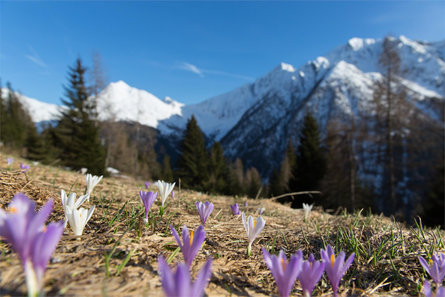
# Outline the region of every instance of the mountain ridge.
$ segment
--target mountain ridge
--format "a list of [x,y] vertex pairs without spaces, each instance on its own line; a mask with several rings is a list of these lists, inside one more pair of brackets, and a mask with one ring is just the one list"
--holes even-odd
[[[350,38],[348,42],[335,48],[325,55],[317,57],[297,68],[290,64],[282,62],[268,73],[251,83],[245,84],[231,91],[215,96],[196,104],[186,105],[167,97],[163,100],[146,91],[133,88],[121,80],[110,84],[98,95],[99,120],[133,121],[158,129],[161,134],[175,141],[179,141],[188,120],[193,114],[210,143],[217,140],[221,142],[228,157],[243,157],[248,166],[254,166],[254,160],[248,156],[257,155],[256,161],[263,159],[273,160],[260,172],[266,177],[272,168],[280,164],[286,144],[290,141],[297,145],[299,130],[305,113],[309,111],[314,114],[324,134],[328,122],[335,117],[352,118],[358,120],[375,112],[372,101],[373,85],[384,78],[383,70],[379,61],[383,48],[383,39],[374,39]],[[412,101],[419,112],[437,121],[441,119],[441,114],[436,105],[430,102],[435,98],[444,101],[445,83],[445,41],[433,42],[423,42],[411,40],[403,36],[389,38],[400,57],[402,73],[401,80],[406,87],[408,100]]]

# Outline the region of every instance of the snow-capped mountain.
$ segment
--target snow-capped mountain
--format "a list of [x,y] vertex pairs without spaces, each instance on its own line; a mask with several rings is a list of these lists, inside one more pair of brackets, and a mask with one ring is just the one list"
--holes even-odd
[[[162,100],[146,91],[138,89],[130,86],[122,81],[117,81],[109,84],[100,94],[97,99],[97,107],[99,120],[108,120],[137,122],[150,127],[157,128],[159,121],[167,119],[175,115],[181,115],[181,108],[185,105],[167,97]],[[54,121],[59,117],[62,106],[42,102],[19,93],[16,94],[24,107],[29,113],[32,119],[36,123]],[[3,96],[7,97],[8,89],[3,89]]]
[[251,107],[262,97],[269,93],[271,89],[279,89],[283,90],[283,94],[289,89],[295,70],[290,64],[282,63],[265,76],[259,79],[254,84],[247,84],[233,91],[217,96],[211,98],[200,103],[186,106],[183,107],[181,115],[175,116],[161,123],[159,129],[165,134],[175,133],[182,130],[185,126],[188,119],[194,115],[203,131],[209,138],[218,140],[222,138],[229,130],[235,126],[245,112]]
[[[319,57],[298,68],[283,62],[269,73],[252,83],[244,85],[230,92],[209,99],[197,104],[183,106],[181,114],[170,118],[160,123],[159,128],[164,134],[175,133],[182,130],[188,118],[193,114],[205,134],[211,139],[221,140],[228,155],[237,156],[244,147],[253,145],[245,142],[246,137],[253,138],[256,133],[260,139],[263,132],[270,130],[277,120],[282,121],[284,116],[297,106],[302,112],[297,116],[300,120],[307,110],[314,112],[321,124],[325,124],[333,112],[357,115],[358,112],[371,112],[372,87],[377,80],[382,79],[382,68],[379,62],[383,47],[383,40],[352,38],[346,44],[335,49],[323,57]],[[410,92],[419,102],[426,98],[443,97],[445,82],[445,42],[429,43],[413,41],[403,36],[393,39],[400,57],[404,83]],[[242,123],[247,119],[253,117],[263,109],[263,115],[247,125]],[[427,113],[431,112],[437,116],[437,111],[422,110]]]
[[[379,62],[383,49],[383,40],[352,38],[345,44],[334,49],[327,54],[310,61],[298,68],[282,62],[270,72],[252,83],[246,84],[230,92],[216,96],[197,104],[185,105],[168,98],[162,100],[144,90],[134,88],[121,81],[112,83],[99,94],[98,101],[99,118],[103,120],[110,119],[118,121],[134,121],[157,129],[165,136],[173,135],[172,139],[180,139],[188,119],[194,115],[199,125],[210,141],[219,140],[223,145],[226,155],[232,157],[242,157],[247,166],[258,166],[258,160],[263,160],[260,170],[263,176],[267,176],[273,168],[281,162],[284,150],[289,140],[296,143],[305,113],[311,111],[324,131],[329,120],[337,118],[353,118],[359,121],[366,115],[374,113],[375,109],[372,100],[374,83],[383,79],[384,70]],[[417,112],[435,120],[441,120],[441,113],[436,104],[431,104],[432,98],[445,101],[445,41],[432,43],[416,41],[400,36],[391,40],[401,61],[401,81],[406,86],[407,97],[417,108]],[[51,105],[33,108],[33,102],[29,110],[40,110],[33,117],[34,121],[47,120],[57,107]]]
[[[383,40],[353,38],[345,45],[337,48],[324,57],[319,57],[307,63],[298,69],[282,64],[272,72],[252,84],[229,93],[226,98],[242,89],[251,90],[245,98],[256,97],[252,104],[243,114],[240,119],[220,140],[227,155],[240,157],[250,166],[260,166],[260,170],[265,177],[281,162],[288,140],[296,144],[305,114],[309,111],[316,117],[323,134],[329,121],[333,119],[353,119],[359,121],[376,112],[373,102],[373,90],[376,82],[382,80],[384,71],[379,61],[383,48]],[[426,43],[413,41],[402,36],[391,40],[401,61],[401,79],[406,88],[407,97],[417,108],[416,112],[438,121],[442,112],[431,101],[433,97],[444,101],[445,83],[444,43]],[[264,91],[260,94],[253,91],[260,88]],[[277,84],[275,77],[280,77]],[[203,126],[198,116],[198,123]]]
[[167,96],[163,101],[149,92],[131,87],[122,81],[109,84],[99,95],[97,101],[97,107],[100,120],[134,121],[157,129],[159,121],[167,119],[175,115],[180,115],[183,104],[173,100]]
[[[29,114],[34,123],[39,123],[52,121],[58,118],[59,110],[60,106],[53,104],[46,103],[33,98],[31,98],[19,93],[16,93],[17,97],[24,108]],[[9,90],[5,88],[1,89],[3,98],[7,98]]]

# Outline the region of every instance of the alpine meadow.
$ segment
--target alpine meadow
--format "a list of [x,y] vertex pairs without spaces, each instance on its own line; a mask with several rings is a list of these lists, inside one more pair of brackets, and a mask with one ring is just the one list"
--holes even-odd
[[[445,4],[431,1],[407,3],[279,2],[99,2],[22,3],[0,2],[0,201],[0,296],[161,296],[174,297],[233,296],[412,296],[445,297],[445,46],[443,16]],[[359,34],[376,38],[352,37]]]

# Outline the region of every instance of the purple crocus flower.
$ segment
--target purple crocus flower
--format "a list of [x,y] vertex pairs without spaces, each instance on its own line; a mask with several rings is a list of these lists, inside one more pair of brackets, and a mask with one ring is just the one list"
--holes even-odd
[[179,236],[177,232],[171,224],[170,226],[171,230],[174,237],[180,248],[183,255],[185,264],[189,267],[191,267],[193,260],[197,254],[203,243],[205,239],[205,231],[203,226],[201,225],[194,231],[189,232],[186,226],[183,226],[182,231],[182,237],[183,241],[182,244]]
[[324,271],[325,267],[325,263],[321,261],[315,261],[313,254],[311,254],[308,259],[308,260],[303,262],[302,267],[302,271],[299,275],[298,278],[300,282],[303,292],[303,297],[308,297],[312,296],[312,293],[316,285],[319,281]]
[[22,163],[20,163],[20,168],[22,169],[21,173],[23,173],[27,172],[30,168],[30,166]]
[[283,297],[288,297],[297,278],[301,271],[302,267],[302,254],[300,250],[295,254],[290,257],[290,260],[287,260],[285,254],[281,249],[278,256],[274,255],[270,255],[264,248],[262,248],[263,256],[267,266],[270,270],[276,282],[280,296]]
[[244,207],[247,207],[248,205],[247,201],[244,202]]
[[147,192],[141,191],[140,190],[139,195],[143,203],[145,210],[145,223],[149,222],[148,221],[148,213],[152,205],[156,199],[158,194],[159,193]]
[[240,214],[239,207],[237,203],[233,204],[235,205],[230,205],[233,215],[238,215]]
[[437,287],[435,295],[432,291],[431,288],[431,287],[428,281],[426,281],[424,282],[423,291],[425,296],[428,297],[445,297],[445,287],[439,286]]
[[145,189],[148,189],[150,185],[150,182],[145,182],[144,185],[145,185]]
[[433,280],[437,285],[438,286],[442,284],[442,281],[445,276],[445,257],[444,253],[439,255],[433,255],[431,258],[430,265],[428,265],[428,263],[424,258],[420,256],[418,257],[419,261],[425,270],[431,277]]
[[342,250],[338,255],[336,259],[335,254],[330,244],[326,250],[321,249],[321,256],[325,264],[325,270],[327,274],[335,296],[336,297],[338,291],[340,280],[352,263],[354,259],[355,253],[351,254],[345,262],[345,254]]
[[45,227],[45,222],[52,211],[53,205],[53,200],[51,199],[41,208],[39,212],[35,212],[35,203],[22,193],[15,195],[8,207],[7,211],[0,209],[0,237],[4,238],[12,247],[19,257],[25,272],[26,280],[28,291],[28,296],[38,296],[43,286],[43,278],[47,264],[60,239],[64,229],[64,222],[52,223]]
[[14,160],[14,158],[8,157],[7,159],[6,157],[7,163],[8,167],[9,166],[13,164]]
[[195,281],[192,284],[189,269],[186,264],[180,263],[177,266],[176,272],[173,273],[167,263],[163,256],[158,256],[158,268],[161,278],[162,285],[164,292],[167,297],[187,297],[191,296],[198,297],[202,297],[210,279],[211,271],[212,259],[207,260],[207,261],[196,277]]
[[204,203],[200,202],[196,202],[196,207],[198,211],[202,223],[204,226],[207,220],[214,208],[214,204],[207,201]]

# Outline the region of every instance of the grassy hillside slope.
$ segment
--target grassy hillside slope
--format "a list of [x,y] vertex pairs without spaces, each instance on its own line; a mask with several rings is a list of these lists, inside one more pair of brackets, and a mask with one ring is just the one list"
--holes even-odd
[[[358,213],[351,215],[343,214],[332,216],[316,208],[305,222],[303,210],[290,208],[272,201],[209,195],[175,188],[175,197],[167,200],[168,208],[161,220],[158,215],[160,204],[159,197],[151,209],[153,221],[158,222],[147,227],[142,223],[142,207],[138,192],[144,188],[143,182],[128,178],[104,178],[94,190],[91,199],[85,206],[96,205],[96,209],[81,238],[76,238],[68,226],[48,266],[45,278],[45,291],[47,296],[163,296],[157,269],[157,257],[161,254],[172,259],[171,265],[183,260],[181,253],[174,254],[177,247],[168,225],[172,224],[178,231],[184,225],[193,230],[201,223],[194,204],[197,200],[214,202],[215,208],[205,226],[206,240],[191,268],[195,276],[208,257],[214,257],[212,278],[206,292],[208,296],[276,296],[278,292],[274,280],[264,262],[260,247],[264,247],[275,253],[282,249],[289,255],[301,249],[306,259],[312,252],[316,259],[320,259],[320,249],[329,244],[335,247],[336,252],[356,253],[353,264],[341,282],[340,293],[349,296],[394,295],[403,296],[420,296],[423,280],[430,278],[424,272],[417,259],[419,255],[426,257],[432,253],[445,251],[445,231],[409,227],[385,217]],[[50,197],[54,199],[55,207],[49,221],[58,221],[64,218],[60,195],[60,189],[82,195],[85,189],[85,180],[82,174],[36,164],[25,174],[21,173],[17,160],[9,167],[3,154],[0,158],[0,205],[5,208],[15,193],[22,192],[36,201],[40,208]],[[24,275],[18,258],[5,243],[0,242],[0,296],[24,295],[26,290]],[[240,216],[233,216],[229,206],[236,202],[240,204],[240,210],[258,217],[255,213],[259,207],[265,207],[266,226],[254,243],[251,257],[246,256],[247,237]],[[325,274],[314,292],[314,296],[325,296],[333,294]],[[301,296],[301,288],[297,280],[291,296]],[[245,200],[249,205],[244,207]]]

